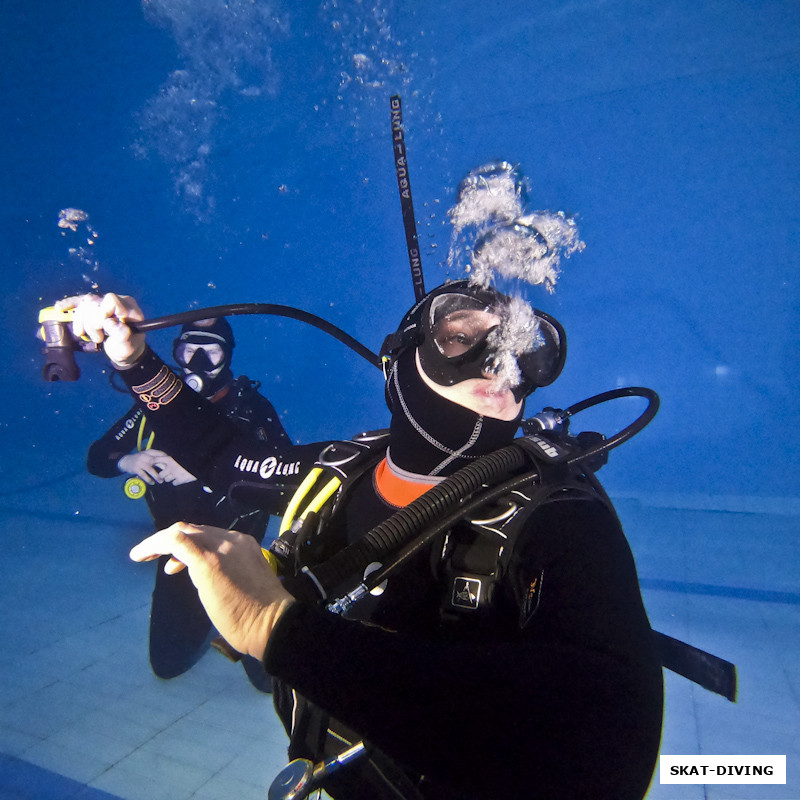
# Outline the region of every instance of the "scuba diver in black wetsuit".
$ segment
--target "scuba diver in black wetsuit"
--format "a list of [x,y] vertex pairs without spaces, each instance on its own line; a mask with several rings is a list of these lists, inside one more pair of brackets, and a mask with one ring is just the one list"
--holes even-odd
[[[160,440],[149,425],[149,415],[136,405],[89,448],[87,467],[91,474],[105,478],[128,474],[135,476],[125,483],[128,497],[145,497],[157,530],[184,519],[199,520],[218,527],[236,529],[262,542],[269,519],[268,511],[236,502],[224,492],[214,490],[198,480],[168,453],[159,448]],[[181,370],[183,382],[212,403],[247,436],[268,444],[286,446],[290,441],[271,403],[258,392],[258,384],[243,376],[236,378],[230,368],[235,341],[230,324],[224,317],[185,323],[173,346],[173,356]],[[156,572],[150,617],[149,656],[154,675],[166,679],[176,677],[191,668],[206,651],[212,625],[187,574],[167,575],[160,567]],[[269,691],[270,682],[259,662],[247,656],[243,662],[250,681],[262,691]]]
[[[273,548],[285,575],[281,583],[250,536],[201,525],[178,523],[140,543],[130,554],[137,561],[172,555],[165,569],[171,573],[186,565],[213,622],[234,649],[263,660],[267,671],[277,678],[275,705],[290,731],[292,755],[319,760],[364,740],[365,754],[322,784],[332,796],[342,798],[435,798],[439,800],[505,798],[632,800],[645,796],[658,753],[662,716],[661,664],[641,598],[633,559],[613,509],[585,463],[561,458],[557,439],[525,437],[537,468],[473,502],[443,502],[473,466],[480,495],[484,464],[507,453],[520,423],[524,396],[558,377],[566,353],[563,329],[549,316],[536,312],[534,344],[508,361],[496,344],[510,313],[508,297],[461,282],[436,289],[415,306],[386,345],[388,402],[392,413],[390,433],[326,446],[312,475],[335,478],[311,502],[312,512],[300,508],[310,480],[289,506],[285,532]],[[265,489],[309,470],[315,445],[272,451],[238,433],[210,404],[188,402],[182,386],[126,323],[143,319],[132,299],[109,295],[62,301],[60,308],[74,309],[73,333],[104,344],[107,353],[179,461],[209,484],[227,485],[242,469]],[[374,544],[406,525],[418,506],[440,529],[413,548],[384,582],[352,597],[346,618],[320,606],[362,580],[376,566],[358,558],[378,551],[377,563],[394,559]],[[448,514],[443,520],[430,509],[441,500]]]

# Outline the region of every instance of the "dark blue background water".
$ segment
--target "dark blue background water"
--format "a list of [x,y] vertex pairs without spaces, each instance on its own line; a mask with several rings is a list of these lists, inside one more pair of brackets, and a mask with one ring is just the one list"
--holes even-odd
[[[798,208],[800,7],[794,0],[609,2],[302,2],[80,2],[7,0],[3,7],[2,148],[4,319],[3,487],[16,490],[82,467],[86,447],[128,404],[108,388],[101,357],[80,357],[85,376],[77,384],[43,384],[34,332],[37,309],[68,293],[99,289],[134,294],[150,317],[210,304],[260,301],[292,304],[326,317],[375,350],[413,300],[392,160],[387,100],[394,91],[403,94],[413,192],[429,288],[442,281],[450,231],[445,214],[466,171],[499,157],[519,164],[531,182],[530,206],[576,214],[587,250],[566,262],[555,294],[534,299],[565,323],[571,352],[561,381],[528,401],[531,413],[548,404],[562,406],[619,385],[644,384],[660,392],[663,410],[645,433],[616,453],[604,480],[612,492],[796,497],[798,434]],[[294,438],[307,441],[386,424],[379,373],[335,342],[293,321],[238,320],[237,369],[261,380]],[[612,430],[639,410],[632,401],[587,422]],[[59,211],[72,206],[91,216],[76,232],[58,228]],[[172,332],[152,337],[166,355]]]
[[[210,795],[218,777],[221,796],[259,796],[284,760],[284,740],[263,735],[264,717],[240,674],[208,656],[182,681],[157,682],[147,670],[145,644],[152,574],[125,558],[129,547],[150,529],[146,509],[124,500],[117,484],[84,474],[85,449],[130,403],[110,389],[103,357],[82,355],[79,383],[45,384],[35,335],[37,310],[62,296],[92,289],[134,294],[151,317],[207,305],[254,301],[293,304],[330,319],[375,350],[413,300],[391,150],[388,97],[402,93],[413,190],[428,287],[444,281],[454,190],[467,171],[499,157],[519,165],[531,182],[530,207],[576,214],[586,249],[566,262],[555,294],[532,297],[567,327],[571,349],[563,377],[529,401],[529,413],[623,385],[650,385],[662,396],[662,411],[644,433],[618,450],[600,476],[617,503],[639,565],[648,611],[655,627],[736,662],[742,686],[735,706],[668,673],[664,753],[789,753],[787,786],[740,786],[736,797],[797,796],[797,551],[800,324],[796,251],[800,242],[800,5],[794,0],[501,0],[319,0],[280,4],[263,0],[5,0],[0,11],[2,142],[0,156],[4,402],[0,414],[0,510],[4,541],[0,783],[23,797],[100,796],[83,784],[126,797]],[[380,373],[339,344],[292,320],[238,318],[236,369],[260,380],[295,440],[306,441],[350,434],[387,423]],[[609,432],[628,422],[641,406],[625,400],[583,422]],[[218,758],[241,725],[254,749]],[[72,207],[90,215],[75,231],[59,227],[59,213]],[[732,797],[713,787],[687,787],[680,797]],[[173,331],[150,337],[167,356]],[[678,797],[671,787],[653,783],[652,797]],[[194,764],[212,754],[199,778]]]

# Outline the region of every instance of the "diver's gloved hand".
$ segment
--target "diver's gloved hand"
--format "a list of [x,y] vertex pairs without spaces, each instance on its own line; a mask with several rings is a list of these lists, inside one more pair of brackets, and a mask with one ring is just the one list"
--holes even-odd
[[139,452],[131,453],[120,458],[116,465],[121,472],[135,475],[150,485],[168,483],[176,486],[196,481],[195,477],[165,452],[155,449],[150,449]]
[[131,549],[130,556],[134,561],[150,561],[164,554],[173,556],[164,567],[167,574],[173,574],[186,567],[213,624],[228,643],[238,651],[262,660],[270,634],[279,618],[295,600],[284,588],[264,557],[258,542],[250,536],[234,531],[179,522],[150,536]]
[[127,322],[144,320],[144,316],[136,301],[131,297],[111,293],[102,297],[90,294],[65,298],[55,304],[55,308],[60,311],[73,310],[72,330],[75,336],[79,338],[84,336],[97,344],[102,344],[107,356],[116,367],[123,369],[136,363],[145,350],[145,339],[144,334],[135,333],[128,327]]

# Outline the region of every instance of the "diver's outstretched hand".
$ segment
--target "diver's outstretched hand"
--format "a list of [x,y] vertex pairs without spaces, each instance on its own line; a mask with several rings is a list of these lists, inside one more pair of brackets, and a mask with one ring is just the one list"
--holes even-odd
[[147,538],[131,550],[130,557],[135,561],[150,561],[162,555],[171,555],[164,569],[172,574],[186,567],[212,623],[231,646],[240,652],[262,660],[269,636],[280,615],[295,601],[285,590],[263,556],[260,546],[251,536],[218,528],[179,522]]
[[74,335],[79,337],[85,336],[97,344],[103,344],[106,354],[115,366],[122,368],[135,364],[144,352],[145,346],[145,335],[133,332],[126,323],[144,320],[144,316],[136,300],[132,297],[110,293],[101,297],[91,294],[69,297],[57,302],[54,307],[61,311],[73,310],[72,326]]

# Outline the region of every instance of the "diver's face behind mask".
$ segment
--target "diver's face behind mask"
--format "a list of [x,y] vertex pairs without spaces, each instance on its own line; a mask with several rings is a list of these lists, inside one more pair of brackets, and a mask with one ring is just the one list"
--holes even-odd
[[[508,385],[496,377],[493,361],[487,341],[491,332],[500,326],[502,319],[494,309],[478,298],[458,293],[447,293],[434,298],[428,310],[429,332],[428,341],[432,342],[438,352],[431,359],[430,348],[418,348],[416,359],[417,369],[427,386],[441,396],[481,415],[503,420],[511,420],[518,416],[522,404],[513,395]],[[423,365],[423,358],[434,375],[429,373]]]
[[454,365],[471,359],[471,353],[484,351],[489,333],[500,324],[501,319],[491,306],[487,306],[479,299],[466,295],[453,293],[438,296],[432,302],[428,313],[429,317],[430,337],[447,363]]
[[203,394],[209,390],[213,385],[225,366],[225,352],[219,344],[199,344],[188,342],[181,342],[175,347],[174,356],[176,361],[184,372],[184,382],[196,392]]
[[173,342],[173,357],[184,373],[183,380],[190,388],[206,397],[211,397],[232,379],[230,368],[232,350],[235,345],[232,329],[225,318],[216,318],[189,323],[182,329],[180,337]]
[[193,371],[212,372],[222,365],[225,355],[223,348],[217,344],[199,344],[188,342],[181,342],[175,347],[174,356],[176,361],[184,370]]
[[[517,403],[536,388],[550,384],[561,372],[566,354],[566,339],[562,328],[551,316],[526,306],[529,322],[537,328],[530,345],[520,352],[513,343],[502,344],[513,324],[510,298],[493,290],[469,286],[465,280],[434,290],[422,304],[418,327],[418,363],[422,375],[438,387],[455,387],[468,381],[483,380],[482,391],[497,400],[501,386],[512,393]],[[519,370],[514,381],[499,377],[503,360],[511,358]]]

